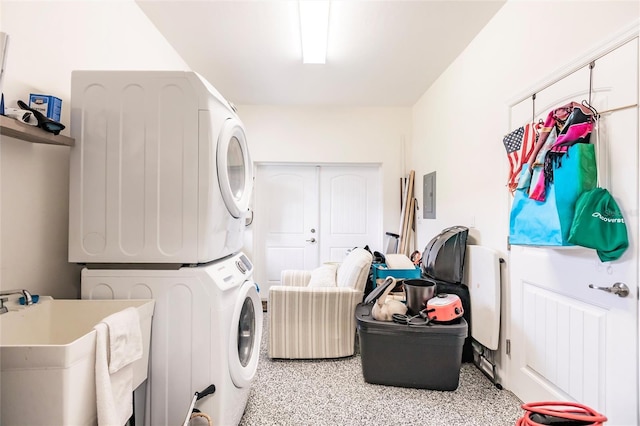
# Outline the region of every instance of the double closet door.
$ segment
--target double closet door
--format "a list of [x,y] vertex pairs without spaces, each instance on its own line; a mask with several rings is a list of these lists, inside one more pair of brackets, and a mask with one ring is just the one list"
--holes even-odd
[[284,269],[303,269],[310,270],[325,262],[341,262],[352,247],[379,247],[382,237],[382,191],[380,165],[300,165],[264,164],[257,166],[255,189],[254,252],[255,280],[260,286],[261,299],[267,299],[269,287],[280,283],[280,272]]

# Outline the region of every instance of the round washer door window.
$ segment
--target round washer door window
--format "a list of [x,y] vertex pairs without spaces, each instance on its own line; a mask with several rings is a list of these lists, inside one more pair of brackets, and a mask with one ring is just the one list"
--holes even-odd
[[249,205],[253,181],[253,170],[243,129],[241,124],[238,120],[231,118],[226,120],[219,135],[216,156],[217,173],[222,196],[228,210],[233,217],[239,218],[246,212]]
[[229,368],[231,377],[235,385],[240,388],[249,386],[255,375],[257,368],[259,357],[263,318],[262,305],[255,284],[251,281],[245,281],[240,289],[234,310],[231,325],[231,330],[229,342]]
[[256,324],[255,323],[255,310],[253,306],[253,301],[249,298],[245,298],[240,315],[238,327],[238,336],[237,341],[239,361],[242,367],[246,367],[249,363],[254,349],[254,340]]

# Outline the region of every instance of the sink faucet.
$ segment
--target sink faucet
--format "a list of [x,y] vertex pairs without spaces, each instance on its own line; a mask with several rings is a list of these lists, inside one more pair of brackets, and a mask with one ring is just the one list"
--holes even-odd
[[[33,305],[33,301],[31,293],[25,289],[15,289],[11,290],[0,291],[0,296],[6,296],[16,294],[20,294],[24,296],[25,302],[25,306]],[[8,312],[8,308],[3,304],[8,301],[8,298],[4,297],[0,299],[0,314]]]

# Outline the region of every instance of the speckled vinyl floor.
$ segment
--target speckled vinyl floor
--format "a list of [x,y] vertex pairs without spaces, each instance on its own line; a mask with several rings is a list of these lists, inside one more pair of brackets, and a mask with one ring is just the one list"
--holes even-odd
[[386,426],[397,425],[458,426],[513,426],[523,412],[520,407],[521,401],[508,391],[498,389],[471,363],[462,364],[459,387],[456,391],[447,392],[377,385],[366,383],[363,378],[359,351],[352,357],[333,360],[270,360],[267,355],[266,345],[268,318],[265,313],[263,337],[257,375],[252,385],[248,403],[240,426],[263,425],[329,426],[364,425]]

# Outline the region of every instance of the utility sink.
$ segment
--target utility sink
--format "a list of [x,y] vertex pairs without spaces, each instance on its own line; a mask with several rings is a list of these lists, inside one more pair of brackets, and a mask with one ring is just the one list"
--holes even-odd
[[27,307],[20,307],[16,304],[9,308],[9,312],[0,315],[0,353],[1,415],[0,422],[3,426],[20,425],[97,425],[95,378],[95,355],[96,333],[93,327],[106,317],[129,307],[135,307],[139,313],[144,349],[143,357],[133,364],[133,389],[137,387],[147,378],[151,324],[154,307],[154,300],[63,300],[41,297],[38,303]]

